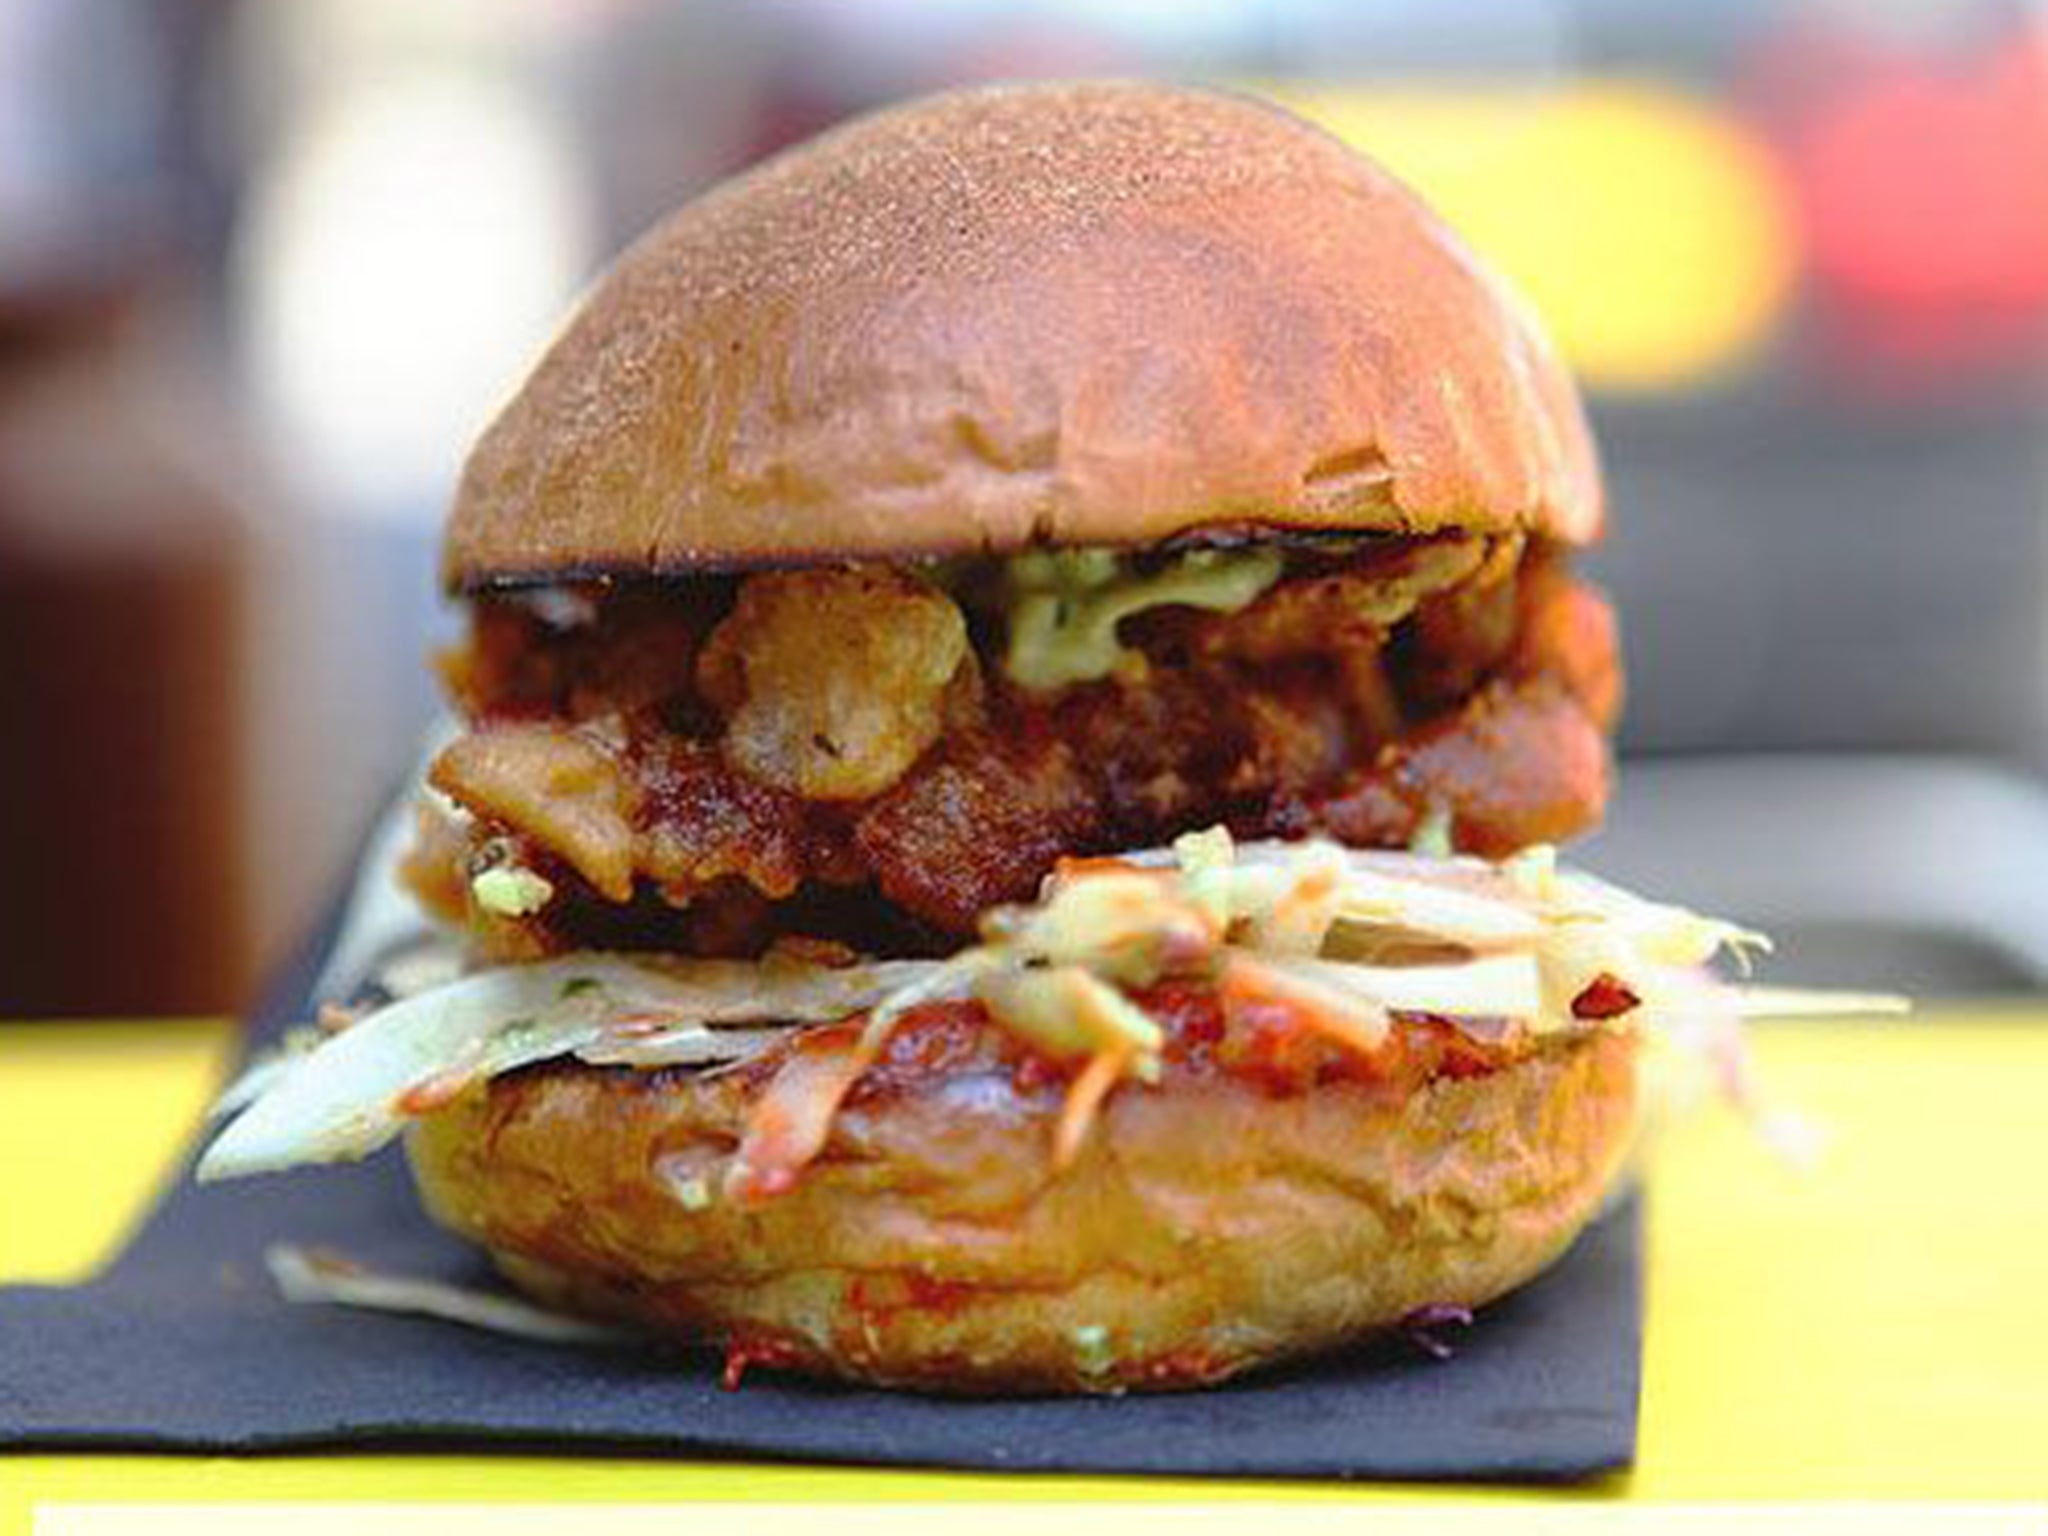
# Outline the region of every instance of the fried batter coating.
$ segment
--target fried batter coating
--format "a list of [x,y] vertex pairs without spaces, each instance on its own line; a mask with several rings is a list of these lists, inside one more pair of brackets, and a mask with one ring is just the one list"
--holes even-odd
[[614,756],[578,732],[560,725],[542,724],[500,726],[461,736],[440,753],[429,772],[429,783],[458,802],[550,849],[608,899],[623,902],[632,896],[636,832],[629,817],[632,789]]
[[1314,552],[1236,612],[1168,605],[1125,619],[1118,634],[1137,664],[1051,692],[1019,686],[1002,672],[1002,626],[966,583],[945,592],[923,575],[882,567],[793,571],[601,594],[583,622],[551,623],[496,598],[482,605],[468,655],[450,668],[475,729],[436,765],[434,782],[472,813],[468,865],[506,838],[560,885],[565,899],[526,923],[540,950],[597,942],[758,947],[831,901],[862,902],[933,941],[967,935],[990,904],[1027,898],[1058,857],[1153,844],[1218,821],[1244,836],[1327,834],[1359,846],[1402,846],[1437,819],[1459,848],[1493,855],[1575,834],[1598,819],[1608,789],[1606,738],[1621,692],[1611,614],[1555,552],[1515,541],[1441,537]]
[[946,690],[969,656],[965,620],[952,599],[926,582],[891,568],[758,573],[742,582],[733,610],[710,636],[697,668],[702,695],[728,714],[722,749],[732,764],[763,783],[810,800],[866,800],[890,788],[937,739],[943,727]]

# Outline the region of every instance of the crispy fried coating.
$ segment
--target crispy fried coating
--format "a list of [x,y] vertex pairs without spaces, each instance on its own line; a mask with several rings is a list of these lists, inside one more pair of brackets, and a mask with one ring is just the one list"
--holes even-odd
[[632,921],[647,943],[765,945],[783,924],[776,905],[863,890],[892,916],[933,935],[967,935],[990,904],[1028,897],[1058,857],[1152,844],[1218,821],[1243,836],[1326,834],[1358,846],[1404,845],[1436,817],[1459,848],[1491,855],[1576,834],[1599,818],[1609,783],[1606,738],[1621,692],[1612,620],[1604,600],[1551,552],[1507,538],[1390,541],[1337,557],[1315,556],[1234,613],[1166,607],[1126,620],[1122,636],[1139,664],[1049,693],[1016,687],[1002,675],[1000,627],[924,577],[882,567],[755,573],[727,587],[632,588],[597,604],[587,621],[555,626],[484,603],[468,657],[451,668],[475,728],[437,763],[433,781],[473,815],[472,847],[508,838],[561,880],[566,900],[528,924],[540,949],[616,939],[623,929],[600,906],[724,907],[723,917],[690,927]]
[[722,750],[734,765],[763,784],[812,800],[864,800],[889,789],[935,741],[942,730],[946,692],[968,656],[965,622],[953,599],[924,581],[886,567],[762,573],[743,581],[732,611],[711,635],[697,666],[700,691],[727,718]]

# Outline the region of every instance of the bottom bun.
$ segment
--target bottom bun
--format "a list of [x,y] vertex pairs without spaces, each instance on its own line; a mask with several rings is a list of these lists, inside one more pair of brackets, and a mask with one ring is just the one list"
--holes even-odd
[[735,1369],[752,1362],[892,1386],[961,1393],[1096,1392],[1187,1387],[1380,1333],[1430,1305],[1478,1307],[1525,1282],[1556,1259],[1597,1211],[1633,1139],[1638,1044],[1633,1034],[1596,1031],[1548,1041],[1510,1066],[1407,1084],[1338,1079],[1287,1092],[1229,1073],[1171,1065],[1159,1085],[1114,1092],[1070,1165],[1056,1169],[1050,1150],[1064,1085],[1025,1077],[969,1053],[862,1086],[838,1113],[823,1151],[787,1191],[756,1202],[729,1198],[723,1180],[773,1063],[710,1073],[551,1066],[500,1079],[418,1124],[409,1147],[427,1206],[442,1223],[486,1246],[513,1281],[554,1306],[631,1322],[667,1339],[725,1349]]

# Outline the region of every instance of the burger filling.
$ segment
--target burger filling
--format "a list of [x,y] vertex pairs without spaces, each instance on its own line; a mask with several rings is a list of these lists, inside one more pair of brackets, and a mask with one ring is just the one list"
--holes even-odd
[[204,1155],[201,1178],[225,1178],[364,1156],[499,1078],[566,1062],[662,1093],[680,1081],[711,1083],[743,1113],[738,1136],[681,1198],[689,1210],[715,1199],[750,1203],[786,1193],[827,1148],[842,1109],[999,1076],[1007,1087],[972,1101],[1014,1125],[1038,1121],[1055,1171],[1074,1162],[1112,1094],[1229,1077],[1279,1099],[1334,1085],[1400,1102],[1438,1079],[1485,1075],[1605,1032],[1674,1040],[1687,1028],[1727,1035],[1742,1014],[1859,1011],[1892,1006],[1892,999],[1784,992],[1716,983],[1704,968],[1718,953],[1759,947],[1759,936],[1559,868],[1546,848],[1500,863],[1348,850],[1327,842],[1237,845],[1218,827],[1158,849],[1061,864],[1035,903],[985,913],[978,941],[944,959],[870,960],[782,945],[756,961],[586,952],[477,969],[406,989],[392,976],[372,999],[253,1068],[220,1105],[237,1116]]
[[799,931],[902,954],[950,949],[991,905],[1027,898],[1061,857],[1157,843],[1214,823],[1245,837],[1329,835],[1354,846],[1404,846],[1429,833],[1484,856],[1567,837],[1598,819],[1607,786],[1604,741],[1620,691],[1608,608],[1550,552],[1509,539],[1358,539],[1130,555],[1097,550],[1030,554],[1010,560],[767,571],[738,577],[592,585],[485,596],[443,671],[466,728],[430,771],[447,808],[430,819],[408,868],[415,889],[507,958],[592,947],[756,954],[778,935]]

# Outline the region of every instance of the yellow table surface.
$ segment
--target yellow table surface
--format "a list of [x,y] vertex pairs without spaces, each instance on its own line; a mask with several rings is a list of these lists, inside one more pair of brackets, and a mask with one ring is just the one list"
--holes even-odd
[[[0,1457],[0,1533],[22,1529],[35,1500],[563,1500],[1303,1497],[1458,1501],[1540,1497],[1652,1500],[2048,1499],[2048,1004],[1926,1010],[1911,1022],[1830,1022],[1757,1029],[1756,1062],[1773,1101],[1795,1107],[1826,1135],[1817,1162],[1799,1172],[1769,1150],[1741,1118],[1710,1107],[1666,1136],[1650,1177],[1647,1355],[1639,1459],[1634,1471],[1575,1492],[1031,1477],[538,1456]],[[225,1067],[233,1035],[221,1022],[0,1026],[0,1281],[78,1279],[106,1260],[149,1202]]]

